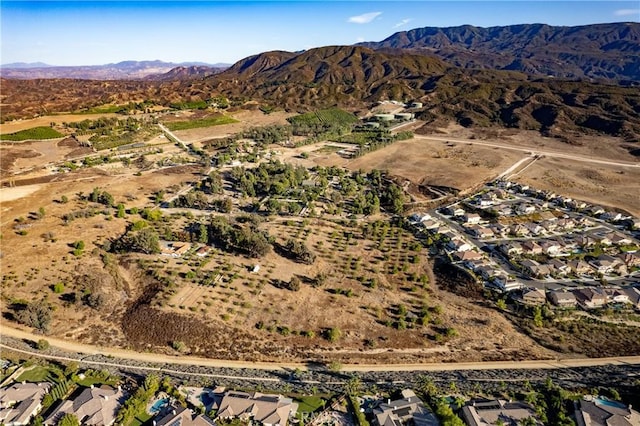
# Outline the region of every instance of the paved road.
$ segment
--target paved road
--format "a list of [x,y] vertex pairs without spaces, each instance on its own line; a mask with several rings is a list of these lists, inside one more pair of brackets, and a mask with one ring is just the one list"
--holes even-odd
[[[140,353],[123,349],[92,346],[50,337],[45,337],[51,346],[62,350],[81,354],[106,356],[112,358],[113,362],[86,361],[86,363],[113,367],[132,368],[129,364],[118,364],[117,359],[130,360],[154,364],[169,364],[221,368],[250,369],[277,371],[288,371],[298,369],[302,371],[308,370],[308,365],[301,363],[277,363],[222,360],[185,356],[175,356],[147,353]],[[341,371],[345,372],[390,371],[396,372],[403,371],[443,371],[466,370],[511,370],[534,369],[550,369],[612,365],[631,365],[640,364],[640,356],[628,357],[593,358],[556,360],[506,361],[484,362],[446,363],[406,364],[343,365]],[[8,327],[3,324],[0,335],[21,339],[36,341],[44,336]],[[21,349],[13,349],[4,341],[0,346],[6,348],[44,358],[52,358],[64,361],[77,361],[77,358],[46,355]],[[193,374],[165,368],[151,367],[139,368],[155,371],[173,372],[177,374]],[[216,375],[202,374],[207,377]]]
[[487,146],[492,147],[512,150],[543,155],[547,157],[561,158],[584,162],[625,167],[640,168],[640,163],[618,161],[604,160],[588,157],[551,151],[542,151],[535,147],[524,147],[509,145],[505,143],[501,143],[481,141],[473,139],[463,139],[435,137],[431,136],[415,135],[414,138],[419,139],[434,140],[436,141],[462,143]]

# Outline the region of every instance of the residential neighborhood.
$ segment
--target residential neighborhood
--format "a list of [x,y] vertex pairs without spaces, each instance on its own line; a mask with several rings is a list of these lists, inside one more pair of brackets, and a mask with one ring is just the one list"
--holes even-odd
[[408,219],[415,229],[441,242],[441,254],[447,257],[452,264],[467,271],[488,289],[513,295],[515,300],[530,305],[549,303],[558,308],[578,307],[587,310],[610,305],[622,304],[639,309],[640,247],[640,231],[637,218],[545,191],[503,180],[498,180],[489,184],[477,193],[431,213],[416,213]]

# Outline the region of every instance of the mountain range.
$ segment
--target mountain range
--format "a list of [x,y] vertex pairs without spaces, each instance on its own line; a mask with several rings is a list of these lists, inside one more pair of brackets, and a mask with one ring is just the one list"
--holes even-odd
[[529,24],[484,28],[469,25],[442,28],[427,27],[398,32],[379,42],[365,42],[358,45],[380,50],[401,50],[421,54],[434,55],[458,67],[521,71],[530,75],[578,79],[590,79],[609,82],[640,81],[640,23],[624,22],[569,27],[540,24]]
[[[156,60],[152,61],[125,61],[102,65],[70,66],[57,66],[40,63],[17,63],[5,64],[0,67],[0,76],[6,78],[29,79],[40,78],[67,78],[101,80],[136,79],[165,74],[176,68],[183,68],[198,67],[198,73],[204,75],[204,68],[208,68],[209,75],[229,67],[230,64],[219,63],[215,64],[208,64],[200,62],[172,63]],[[176,71],[175,74],[184,76],[185,72],[180,73]]]
[[[617,62],[607,58],[599,63],[599,69],[612,69],[627,59],[631,65],[625,67],[626,84],[571,78],[550,77],[542,73],[457,64],[432,50],[412,47],[392,47],[389,39],[376,50],[362,46],[327,46],[300,52],[271,51],[245,58],[222,72],[208,74],[210,70],[196,66],[175,68],[160,75],[134,81],[108,81],[47,79],[31,80],[3,79],[3,119],[19,118],[59,111],[72,111],[105,104],[119,104],[146,99],[165,105],[178,102],[205,101],[218,94],[226,96],[237,106],[250,98],[270,107],[302,112],[318,108],[338,106],[355,111],[365,109],[380,100],[421,101],[425,106],[414,112],[432,128],[448,121],[454,121],[464,126],[495,126],[536,131],[571,142],[574,134],[602,134],[621,137],[631,143],[630,150],[638,152],[637,142],[640,138],[640,92],[637,87],[626,87],[639,83],[633,71],[639,57],[624,53]],[[638,24],[610,24],[618,29],[609,38],[620,52],[634,52]],[[532,39],[529,43],[512,41],[515,51],[518,45],[520,54],[540,44],[537,40],[548,27],[521,26],[519,33],[512,27],[503,27],[503,33],[519,34],[518,40]],[[473,42],[476,33],[472,30],[465,39],[471,55],[483,45],[494,45],[495,41]],[[548,35],[548,45],[559,51],[564,44],[556,41],[559,36]],[[599,25],[592,45],[602,46],[602,29]],[[583,34],[583,27],[574,27],[577,34]],[[511,45],[504,40],[506,50]],[[564,29],[564,38],[570,31]]]

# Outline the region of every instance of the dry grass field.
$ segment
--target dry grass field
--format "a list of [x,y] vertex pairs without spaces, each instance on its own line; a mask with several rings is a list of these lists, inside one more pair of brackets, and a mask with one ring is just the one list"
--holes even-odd
[[623,168],[611,166],[568,161],[564,159],[545,158],[537,161],[513,180],[526,183],[537,188],[554,191],[581,200],[610,207],[623,209],[636,216],[640,216],[640,168]]
[[515,163],[524,156],[522,153],[461,143],[451,143],[419,139],[413,139],[398,142],[379,150],[349,162],[347,166],[350,170],[366,169],[380,169],[387,170],[392,175],[401,177],[410,181],[415,184],[421,184],[452,187],[461,190],[477,185],[486,180],[492,179]]

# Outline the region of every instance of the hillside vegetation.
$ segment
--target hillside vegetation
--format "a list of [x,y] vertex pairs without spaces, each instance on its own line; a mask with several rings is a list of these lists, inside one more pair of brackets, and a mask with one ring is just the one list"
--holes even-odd
[[2,115],[4,120],[66,110],[75,110],[107,104],[125,104],[142,98],[166,106],[193,103],[205,104],[214,96],[222,95],[228,98],[232,107],[240,107],[250,100],[257,100],[268,111],[277,108],[302,112],[337,107],[349,110],[360,110],[380,100],[421,101],[426,106],[416,111],[418,117],[433,125],[448,121],[454,121],[465,126],[499,126],[540,131],[544,135],[567,137],[573,134],[599,134],[623,137],[630,142],[640,139],[640,95],[636,88],[547,78],[534,80],[520,72],[457,68],[435,57],[403,53],[388,53],[355,46],[330,46],[306,51],[298,54],[286,52],[268,52],[242,60],[226,71],[208,78],[186,81],[116,81],[108,82],[73,80],[2,80],[4,101]]
[[358,44],[375,49],[400,49],[439,57],[456,66],[467,68],[514,70],[537,76],[550,76],[575,79],[593,79],[610,82],[629,81],[640,81],[640,23],[623,22],[570,27],[539,24],[526,24],[485,28],[468,25],[442,28],[426,27],[395,33],[381,42],[367,42]]

